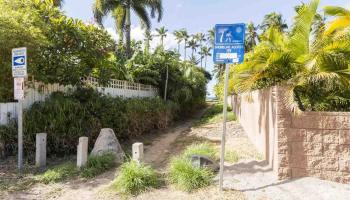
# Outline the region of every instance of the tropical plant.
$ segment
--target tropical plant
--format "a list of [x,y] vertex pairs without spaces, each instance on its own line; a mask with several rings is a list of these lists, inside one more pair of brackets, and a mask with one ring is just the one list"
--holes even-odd
[[172,33],[174,34],[176,41],[177,39],[178,48],[177,50],[179,54],[180,52],[180,48],[181,42],[182,42],[184,38],[181,31],[179,30],[177,30]]
[[246,36],[245,43],[245,48],[247,52],[251,51],[256,45],[257,43],[258,35],[257,31],[258,27],[257,27],[251,22],[247,24]]
[[61,8],[63,6],[64,0],[53,0],[53,4],[56,6]]
[[150,43],[153,39],[153,35],[151,33],[149,29],[146,29],[144,35],[145,40],[144,38],[145,46],[144,44],[145,49],[146,50],[144,50],[146,54],[148,54],[150,50]]
[[199,45],[195,39],[194,38],[189,41],[188,42],[187,48],[189,48],[193,51],[192,52],[191,56],[194,57],[194,53],[196,52],[198,47],[199,47]]
[[344,29],[350,27],[350,10],[345,8],[334,6],[326,6],[324,9],[324,10],[327,15],[334,16],[337,18],[335,19],[329,23],[326,31],[326,35],[327,33],[328,35],[334,32],[334,31]]
[[207,65],[207,57],[212,55],[211,52],[211,47],[203,46],[201,49],[200,53],[199,53],[204,60],[205,66],[204,64],[204,69],[206,69]]
[[123,35],[125,36],[126,53],[129,58],[131,55],[131,11],[134,11],[135,13],[141,21],[142,24],[149,30],[151,26],[151,18],[157,17],[158,22],[162,19],[163,13],[162,0],[95,0],[93,8],[94,16],[96,21],[101,25],[103,21],[103,17],[111,13],[115,21],[119,34],[120,42]]
[[[206,35],[202,33],[198,33],[194,35],[194,39],[199,43],[199,48],[201,49],[203,46],[203,42],[207,41],[206,40]],[[200,66],[203,67],[202,62],[203,64],[202,60],[203,62],[203,57],[201,54],[200,59]]]
[[180,31],[184,41],[184,60],[188,59],[187,58],[187,47],[188,49],[187,45],[188,39],[191,37],[187,34],[189,33],[184,29],[181,29]]
[[157,35],[155,36],[160,37],[160,41],[161,43],[160,45],[163,49],[164,47],[164,38],[168,37],[167,36],[168,29],[167,29],[163,26],[164,27],[156,28]]
[[278,84],[283,84],[288,90],[288,96],[286,103],[294,110],[347,110],[350,104],[348,87],[349,83],[349,66],[350,62],[348,58],[350,54],[350,37],[348,33],[340,32],[333,35],[320,37],[313,37],[312,33],[312,29],[317,11],[319,0],[313,0],[308,4],[304,4],[299,8],[291,31],[288,36],[281,33],[281,29],[272,27],[264,33],[263,41],[255,48],[253,53],[248,54],[246,61],[233,70],[233,75],[232,84],[235,85],[235,91],[240,92],[272,86]]
[[264,18],[262,24],[260,25],[260,29],[264,31],[264,32],[269,29],[273,27],[274,28],[281,32],[284,32],[288,27],[288,26],[280,13],[273,12],[264,16]]
[[212,47],[214,46],[215,38],[215,28],[213,28],[209,30],[208,29],[207,40]]

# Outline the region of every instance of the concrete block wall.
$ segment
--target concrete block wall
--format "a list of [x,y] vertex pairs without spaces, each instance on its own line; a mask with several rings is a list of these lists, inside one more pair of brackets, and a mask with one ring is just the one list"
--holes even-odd
[[[233,98],[233,107],[238,119],[251,140],[264,155],[267,160],[271,163],[275,172],[279,179],[285,179],[309,176],[342,183],[350,184],[350,112],[304,112],[300,114],[293,114],[285,105],[284,100],[286,96],[285,91],[282,87],[274,87],[267,90],[253,91],[252,93],[239,95]],[[253,127],[264,127],[258,129]],[[250,96],[250,101],[246,98]],[[263,115],[261,113],[270,113]],[[270,148],[262,148],[262,146]],[[263,106],[256,106],[258,104]],[[269,105],[273,107],[265,106]]]
[[298,115],[295,115],[288,111],[282,101],[285,95],[283,88],[278,88],[278,98],[281,103],[277,103],[278,109],[277,115],[278,125],[278,155],[279,165],[278,176],[280,179],[291,178],[295,178],[309,176],[316,177],[327,180],[350,184],[350,112],[304,112]]

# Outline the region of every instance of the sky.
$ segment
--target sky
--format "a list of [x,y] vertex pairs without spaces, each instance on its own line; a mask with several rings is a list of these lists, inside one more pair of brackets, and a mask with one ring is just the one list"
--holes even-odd
[[[152,29],[164,26],[170,31],[164,42],[167,49],[177,48],[177,42],[172,34],[173,31],[183,28],[187,29],[190,34],[201,32],[205,33],[217,24],[231,23],[245,23],[252,22],[255,24],[260,24],[265,14],[272,12],[276,12],[281,13],[288,24],[291,25],[294,14],[294,6],[299,5],[302,1],[300,0],[163,0],[164,14],[162,21],[158,23],[156,20],[152,20]],[[93,18],[92,7],[94,0],[65,0],[63,10],[68,16],[81,19],[85,22],[92,22]],[[136,16],[132,15],[132,28],[131,33],[132,39],[143,40],[143,31]],[[329,5],[341,6],[350,8],[350,0],[322,0],[319,8],[320,12],[324,6]],[[117,37],[113,20],[108,16],[104,22],[104,26],[113,37]],[[208,85],[208,91],[211,97],[214,95],[213,88],[217,80],[212,80]],[[207,70],[212,73],[213,67],[212,58],[208,58]],[[151,46],[155,47],[159,43],[159,40],[154,39]],[[308,2],[308,0],[303,1]]]

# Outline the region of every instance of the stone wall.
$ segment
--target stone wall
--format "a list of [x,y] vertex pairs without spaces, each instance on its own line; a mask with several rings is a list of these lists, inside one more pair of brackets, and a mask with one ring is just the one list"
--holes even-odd
[[294,178],[308,176],[317,177],[322,179],[344,183],[350,183],[350,113],[338,112],[304,112],[296,116],[287,110],[282,101],[284,94],[283,89],[279,88],[278,100],[279,99],[277,116],[278,126],[278,150],[279,164],[278,177],[282,179],[287,178]]
[[[350,113],[344,112],[304,112],[300,114],[292,114],[285,105],[284,101],[286,94],[282,87],[275,87],[269,90],[255,91],[249,94],[243,94],[232,98],[233,106],[240,122],[252,141],[257,140],[261,140],[265,142],[265,146],[271,147],[269,152],[265,150],[265,154],[273,164],[274,170],[280,179],[295,178],[309,176],[316,177],[322,179],[350,184]],[[257,101],[263,101],[259,104],[266,105],[266,98],[273,108],[268,108],[270,114],[264,115],[265,119],[258,119],[249,116],[258,116],[262,113],[266,113],[266,106],[257,106]],[[271,136],[276,133],[276,140],[266,139],[262,139],[260,135]],[[265,127],[265,131],[249,128],[256,126]],[[253,101],[249,100],[244,99],[248,96],[251,96]],[[264,96],[259,98],[257,94]],[[256,145],[260,142],[252,142]],[[255,133],[250,132],[255,131]]]

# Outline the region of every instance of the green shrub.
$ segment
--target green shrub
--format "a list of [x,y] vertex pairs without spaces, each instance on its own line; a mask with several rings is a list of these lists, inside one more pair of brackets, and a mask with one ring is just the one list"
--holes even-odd
[[[195,121],[195,126],[200,126],[200,125],[217,123],[223,121],[223,105],[219,103],[215,103],[215,104],[208,108],[199,120]],[[227,122],[236,120],[236,116],[235,115],[232,111],[232,108],[228,107],[227,110]]]
[[116,163],[115,160],[115,155],[111,153],[107,153],[100,156],[89,156],[86,166],[82,169],[81,174],[82,177],[87,178],[91,178],[103,173],[104,172],[114,167]]
[[120,172],[113,185],[116,189],[119,192],[123,194],[132,195],[138,194],[143,192],[147,190],[148,189],[157,187],[159,184],[158,178],[156,172],[149,166],[147,166],[143,164],[139,165],[134,161],[124,163],[121,167],[121,168]]
[[40,182],[46,184],[63,181],[64,180],[73,176],[75,176],[79,173],[76,167],[73,163],[65,163],[54,167],[53,168],[48,170],[43,174],[38,176],[39,183]]
[[183,157],[177,157],[173,159],[172,158],[170,165],[169,174],[168,174],[170,182],[176,185],[176,187],[180,189],[188,192],[210,185],[214,176],[214,174],[210,169],[204,168],[200,168],[192,166],[190,159]]
[[192,154],[193,155],[199,155],[206,156],[212,159],[216,160],[218,159],[217,154],[217,152],[214,146],[208,143],[196,143],[198,144],[193,144],[185,149],[185,150],[182,155],[186,158],[190,158]]
[[[92,147],[102,127],[112,128],[119,139],[126,138],[146,133],[155,128],[164,128],[174,117],[178,107],[173,103],[165,103],[161,98],[136,98],[126,99],[118,97],[113,97],[100,94],[93,89],[79,88],[76,91],[66,94],[60,92],[54,93],[44,102],[38,102],[33,104],[24,114],[24,147],[29,156],[35,152],[35,134],[43,132],[47,133],[47,154],[50,156],[61,156],[75,154],[77,144],[79,137],[85,136],[89,137],[89,147]],[[0,127],[0,139],[5,142],[7,154],[14,154],[17,147],[16,136],[17,138],[16,123],[10,123],[10,125],[5,127]]]

